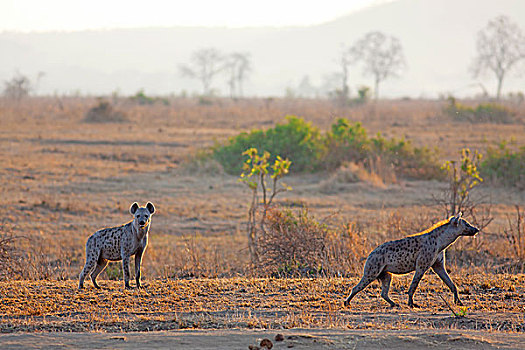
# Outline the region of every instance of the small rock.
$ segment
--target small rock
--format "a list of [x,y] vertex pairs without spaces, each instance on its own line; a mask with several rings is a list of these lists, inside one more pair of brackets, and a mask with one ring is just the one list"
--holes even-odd
[[284,341],[284,337],[282,333],[281,335],[280,333],[276,335],[274,339],[275,339],[276,342]]
[[272,341],[266,338],[264,339],[260,342],[260,347],[262,348],[267,347],[265,348],[270,349],[274,346],[273,345]]

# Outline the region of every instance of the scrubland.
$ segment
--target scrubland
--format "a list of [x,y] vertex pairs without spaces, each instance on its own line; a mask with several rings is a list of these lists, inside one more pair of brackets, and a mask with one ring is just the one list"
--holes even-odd
[[[120,118],[116,121],[85,120],[89,110],[99,103],[98,99],[46,97],[14,101],[0,100],[0,187],[2,202],[1,233],[5,243],[1,250],[0,325],[1,332],[40,331],[140,331],[191,328],[289,328],[468,329],[523,333],[525,278],[516,235],[516,206],[525,207],[525,191],[487,178],[471,195],[479,202],[477,209],[494,219],[475,238],[463,237],[447,252],[448,268],[467,306],[464,310],[451,305],[456,317],[440,296],[451,302],[451,294],[436,276],[428,272],[415,296],[423,309],[389,309],[379,297],[379,285],[375,283],[353,301],[350,309],[343,309],[342,300],[359,277],[367,253],[379,243],[420,231],[446,216],[435,200],[448,186],[444,179],[423,180],[398,178],[389,182],[371,172],[358,174],[350,165],[331,171],[292,173],[284,180],[294,189],[276,196],[276,205],[294,210],[308,209],[308,213],[337,233],[351,226],[353,235],[330,261],[336,272],[309,278],[280,278],[250,268],[246,224],[251,195],[249,189],[216,162],[203,156],[206,150],[245,130],[270,128],[289,115],[296,115],[326,131],[338,117],[361,123],[371,136],[379,132],[386,137],[406,138],[416,146],[437,147],[440,161],[458,160],[462,147],[483,152],[505,141],[516,147],[525,146],[525,104],[506,102],[514,117],[504,123],[464,120],[447,114],[447,101],[396,100],[342,107],[328,100],[277,99],[203,100],[175,98],[144,105],[123,98],[107,99]],[[94,290],[89,280],[85,291],[76,291],[76,279],[84,263],[86,238],[100,228],[129,222],[128,206],[135,200],[142,204],[152,200],[157,209],[150,232],[150,242],[143,261],[144,290],[123,291],[120,263],[111,263],[99,278],[103,291]],[[405,305],[410,276],[394,277],[392,297]]]

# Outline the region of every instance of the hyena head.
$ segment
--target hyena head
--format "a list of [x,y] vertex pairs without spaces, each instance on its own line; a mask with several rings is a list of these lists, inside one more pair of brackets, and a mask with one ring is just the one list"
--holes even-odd
[[147,203],[145,207],[140,207],[135,201],[130,208],[130,212],[134,217],[133,224],[141,228],[143,228],[149,224],[151,219],[151,215],[153,215],[155,211],[154,205],[150,202]]
[[455,216],[451,217],[449,220],[449,225],[450,229],[455,231],[457,236],[473,236],[480,231],[479,230],[479,229],[471,225],[469,222],[462,218],[462,214],[461,212]]

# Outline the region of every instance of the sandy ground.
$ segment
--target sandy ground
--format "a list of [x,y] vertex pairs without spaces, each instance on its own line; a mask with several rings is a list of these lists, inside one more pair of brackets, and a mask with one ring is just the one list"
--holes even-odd
[[[249,349],[250,345],[256,346],[260,345],[261,340],[266,338],[272,341],[274,349],[377,349],[381,348],[396,349],[523,349],[525,345],[525,335],[493,332],[465,331],[442,331],[436,330],[432,332],[417,330],[340,330],[296,329],[283,331],[209,330],[196,330],[166,331],[142,333],[23,333],[0,335],[0,348],[5,349],[157,349]],[[284,340],[275,342],[275,336],[280,333],[284,336]]]

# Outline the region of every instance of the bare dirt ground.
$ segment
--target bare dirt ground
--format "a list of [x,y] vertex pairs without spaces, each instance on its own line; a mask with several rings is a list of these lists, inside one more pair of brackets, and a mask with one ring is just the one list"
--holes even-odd
[[[457,157],[462,146],[483,149],[502,140],[514,139],[519,146],[525,144],[525,124],[459,124],[441,115],[439,102],[417,101],[386,102],[373,108],[337,109],[327,102],[289,101],[262,101],[220,102],[211,106],[200,106],[186,99],[171,106],[120,105],[130,122],[98,124],[83,122],[84,114],[96,101],[47,99],[16,105],[0,103],[0,195],[2,199],[2,230],[16,236],[21,259],[10,271],[1,271],[0,294],[0,333],[0,348],[225,348],[246,348],[261,338],[284,334],[286,341],[274,344],[277,349],[292,345],[296,348],[522,348],[525,343],[525,275],[504,273],[512,252],[501,233],[515,204],[525,204],[525,191],[488,186],[480,191],[491,198],[494,221],[476,238],[462,239],[454,245],[450,260],[451,273],[467,309],[452,308],[464,317],[455,317],[440,296],[451,302],[451,294],[433,273],[426,274],[415,297],[422,309],[406,308],[406,292],[411,276],[395,277],[390,296],[403,305],[391,310],[381,298],[376,282],[357,296],[349,309],[342,308],[342,300],[358,280],[363,261],[356,263],[344,278],[294,279],[255,279],[247,276],[247,244],[244,228],[250,192],[232,176],[224,174],[213,164],[196,165],[190,161],[196,151],[244,130],[272,126],[287,114],[297,114],[325,130],[337,116],[363,122],[370,135],[380,131],[387,136],[405,137],[417,144],[440,147],[443,160]],[[432,218],[437,213],[431,198],[447,185],[437,181],[404,181],[378,186],[363,182],[337,183],[327,174],[292,175],[286,181],[294,190],[279,196],[278,203],[290,207],[307,207],[318,219],[335,214],[340,222],[359,222],[370,235],[363,244],[362,258],[376,244],[392,237],[384,229],[391,216]],[[87,288],[79,293],[76,279],[83,264],[86,237],[101,227],[122,224],[130,219],[127,210],[132,201],[153,201],[158,210],[153,219],[149,246],[143,261],[144,290],[123,291],[119,263],[111,264],[98,280],[105,289],[96,291],[87,280]],[[10,272],[22,275],[22,280],[10,281]]]
[[[431,332],[419,330],[346,330],[320,329],[299,329],[279,331],[257,330],[234,330],[196,330],[166,331],[118,333],[31,333],[0,335],[0,343],[3,349],[165,349],[247,349],[251,346],[259,345],[263,339],[271,339],[274,349],[377,349],[381,348],[394,349],[523,349],[524,336],[520,334],[513,334],[494,332],[489,333],[477,331],[448,331],[436,330]],[[275,342],[274,337],[282,333],[284,340]]]

